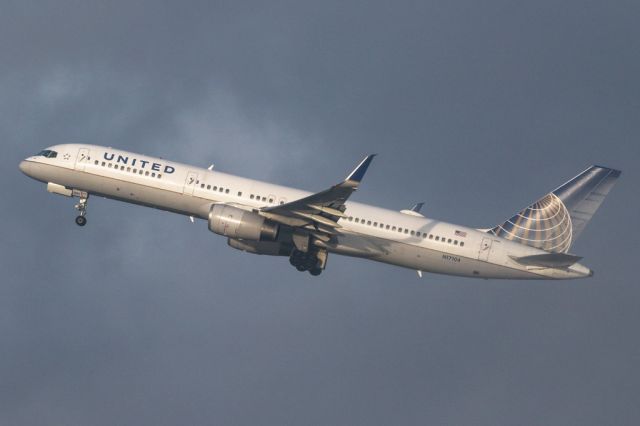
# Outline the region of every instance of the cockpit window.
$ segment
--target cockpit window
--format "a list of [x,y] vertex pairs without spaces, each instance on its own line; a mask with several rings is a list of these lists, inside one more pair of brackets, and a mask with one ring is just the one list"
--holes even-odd
[[43,150],[36,155],[39,156],[43,156],[47,158],[56,158],[57,156],[57,152],[50,150]]

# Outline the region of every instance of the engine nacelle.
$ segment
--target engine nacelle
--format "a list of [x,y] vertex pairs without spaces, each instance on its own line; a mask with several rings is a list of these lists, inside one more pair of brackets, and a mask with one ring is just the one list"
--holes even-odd
[[251,241],[239,240],[228,238],[228,245],[236,249],[246,252],[260,255],[281,256],[289,256],[292,249],[291,245],[279,242],[269,241]]
[[48,192],[68,197],[72,197],[73,195],[73,190],[69,189],[62,185],[57,184],[50,182],[48,182],[47,186],[47,190]]
[[244,210],[236,207],[222,204],[216,204],[212,206],[209,214],[208,223],[209,230],[213,232],[233,239],[237,239],[257,241],[273,241],[277,240],[280,225],[253,212]]

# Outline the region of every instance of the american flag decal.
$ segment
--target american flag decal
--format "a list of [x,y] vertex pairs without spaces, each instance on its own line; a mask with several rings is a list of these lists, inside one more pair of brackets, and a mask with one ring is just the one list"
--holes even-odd
[[456,230],[455,231],[455,236],[464,238],[467,237],[467,233],[462,231]]

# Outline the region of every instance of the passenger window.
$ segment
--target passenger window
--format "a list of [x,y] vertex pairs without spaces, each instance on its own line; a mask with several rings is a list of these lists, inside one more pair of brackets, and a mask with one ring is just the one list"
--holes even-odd
[[239,197],[242,196],[242,192],[240,191],[239,190],[237,194]]
[[392,231],[396,231],[396,227],[394,225],[392,228]]
[[252,194],[250,194],[250,199],[254,199],[254,195]]
[[219,188],[219,192],[223,192],[224,189],[221,187]]
[[403,229],[402,228],[398,228],[398,232],[402,233]]
[[125,166],[122,166],[121,164],[120,169],[122,171],[126,170],[125,169]]
[[156,175],[154,171],[151,175],[153,177],[157,176]]
[[429,234],[429,239],[433,239],[433,234]]
[[135,167],[133,170],[134,175],[135,174],[137,173],[137,169]]
[[371,225],[371,221],[369,221],[371,220],[367,221],[367,225],[370,226]]
[[140,176],[141,174],[142,176],[144,172],[141,168],[139,171]]
[[448,244],[452,243],[452,239],[448,239],[447,243],[450,243]]
[[157,179],[159,179],[163,178],[162,177],[161,173],[160,175],[159,173],[157,177],[159,178]]
[[438,236],[436,236],[435,239],[436,241],[440,241],[440,237]]
[[458,245],[458,241],[456,240],[454,240],[454,245]]
[[131,167],[127,167],[127,172],[130,172],[131,171]]
[[390,225],[387,224],[385,227],[388,231],[390,229]]
[[382,230],[384,228],[384,224],[380,223],[379,226]]
[[149,176],[149,171],[146,171],[145,174],[145,176]]
[[355,222],[358,223],[359,223],[359,218],[355,218]]
[[464,246],[464,242],[460,242],[460,245],[461,247]]
[[378,225],[377,222],[374,222],[373,225],[375,227],[379,226]]
[[205,186],[205,185],[203,182],[201,185],[200,183],[200,186],[203,190]]
[[407,228],[406,230],[405,228],[404,233],[407,234],[409,233]]
[[273,199],[271,197],[269,200],[269,203],[273,203]]
[[262,197],[262,201],[265,202],[266,202],[266,197]]
[[97,160],[95,160],[94,164],[97,165],[99,164],[99,161]]
[[102,167],[105,167],[106,163],[105,165],[105,162],[102,162],[101,166],[102,164]]
[[415,235],[415,231],[412,230],[410,233],[413,237]]

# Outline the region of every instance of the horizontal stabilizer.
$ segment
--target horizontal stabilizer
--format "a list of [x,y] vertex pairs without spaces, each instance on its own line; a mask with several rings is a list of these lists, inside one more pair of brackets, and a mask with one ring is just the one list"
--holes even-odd
[[578,262],[582,257],[564,253],[549,253],[547,254],[543,254],[520,257],[510,256],[513,260],[523,265],[530,266],[536,266],[550,268],[566,268]]

